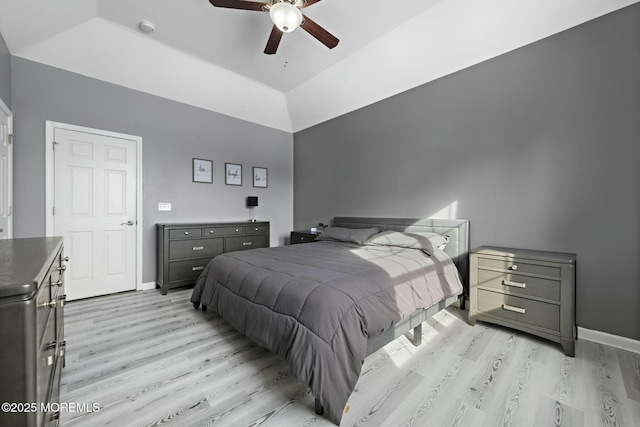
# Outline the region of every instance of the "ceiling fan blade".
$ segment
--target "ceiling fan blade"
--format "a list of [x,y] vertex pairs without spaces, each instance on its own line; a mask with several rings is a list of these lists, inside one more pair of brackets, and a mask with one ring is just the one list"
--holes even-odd
[[320,1],[322,0],[306,0],[305,4],[301,7],[304,8],[308,7]]
[[270,55],[275,54],[277,50],[283,34],[274,24],[271,33],[264,51],[264,53]]
[[339,39],[338,39],[323,28],[319,25],[304,15],[303,16],[304,20],[300,27],[302,28],[330,49],[334,48],[339,43]]
[[264,7],[269,3],[240,0],[209,0],[212,5],[216,7],[230,8],[235,9],[251,10],[260,11],[265,11]]

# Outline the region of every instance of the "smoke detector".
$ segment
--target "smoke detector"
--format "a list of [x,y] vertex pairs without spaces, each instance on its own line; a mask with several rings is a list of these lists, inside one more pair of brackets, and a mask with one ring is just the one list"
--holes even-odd
[[152,22],[145,20],[144,20],[139,23],[139,29],[143,32],[148,34],[154,32],[156,28],[154,24]]

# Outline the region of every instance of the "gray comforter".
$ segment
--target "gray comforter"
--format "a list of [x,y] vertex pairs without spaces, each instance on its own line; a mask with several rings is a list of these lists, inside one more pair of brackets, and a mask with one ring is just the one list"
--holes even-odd
[[462,293],[462,288],[456,268],[450,258],[439,249],[431,257],[419,250],[394,247],[359,246],[334,242],[315,242],[304,244],[229,253],[213,258],[196,283],[191,301],[213,308],[234,327],[260,345],[284,358],[297,378],[307,384],[333,420],[339,424],[346,403],[358,380],[366,351],[368,338],[375,336],[418,308],[428,307],[445,298]]

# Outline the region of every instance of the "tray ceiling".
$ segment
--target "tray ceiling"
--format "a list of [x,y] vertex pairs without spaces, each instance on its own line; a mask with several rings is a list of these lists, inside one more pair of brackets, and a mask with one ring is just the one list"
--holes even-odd
[[[406,0],[402,2],[375,0],[322,0],[304,10],[307,15],[340,39],[339,45],[331,51],[300,29],[285,35],[275,56],[262,54],[272,26],[268,13],[215,8],[206,0],[0,0],[0,31],[13,55],[267,126],[291,132],[298,131],[525,45],[633,3],[639,0],[494,0]],[[137,27],[141,20],[153,21],[157,30],[149,35],[142,32]]]

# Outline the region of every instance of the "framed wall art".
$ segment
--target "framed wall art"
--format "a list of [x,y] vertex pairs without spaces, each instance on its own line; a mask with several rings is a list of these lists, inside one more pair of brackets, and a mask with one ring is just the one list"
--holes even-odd
[[259,167],[253,167],[253,187],[259,187],[266,188],[268,185],[268,172],[267,168]]
[[194,158],[192,160],[192,178],[193,182],[204,183],[212,183],[212,170],[213,162],[210,160]]
[[225,184],[229,185],[233,185],[242,186],[242,165],[238,164],[229,163],[225,163]]

